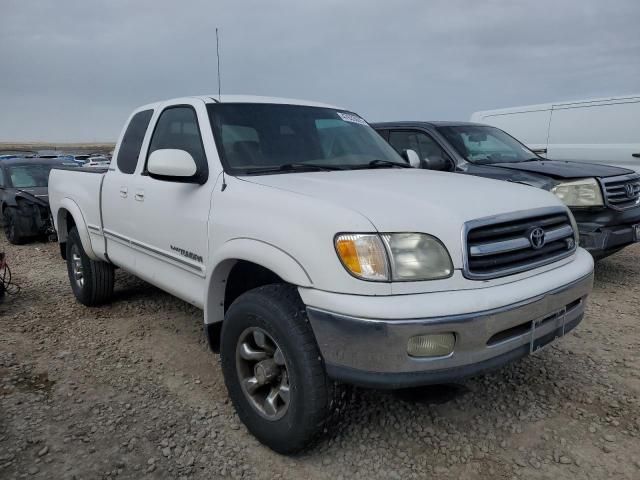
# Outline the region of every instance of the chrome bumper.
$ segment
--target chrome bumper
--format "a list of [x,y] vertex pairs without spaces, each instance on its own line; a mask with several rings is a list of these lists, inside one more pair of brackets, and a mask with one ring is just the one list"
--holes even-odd
[[[572,329],[583,319],[586,298],[594,285],[592,273],[571,284],[524,301],[497,309],[456,316],[399,320],[368,319],[342,315],[309,307],[307,312],[330,377],[348,383],[384,388],[399,388],[405,386],[444,382],[492,369],[533,352]],[[457,336],[454,351],[446,357],[428,358],[411,357],[407,353],[407,343],[410,337],[422,334],[452,332]]]

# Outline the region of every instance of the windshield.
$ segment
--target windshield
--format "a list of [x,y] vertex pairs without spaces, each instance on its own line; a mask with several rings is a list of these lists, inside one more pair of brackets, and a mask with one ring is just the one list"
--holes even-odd
[[439,127],[438,130],[458,152],[462,156],[470,162],[478,164],[485,164],[506,163],[538,160],[539,157],[515,139],[499,129],[488,126],[467,125],[465,126],[455,126]]
[[36,164],[34,165],[21,165],[11,166],[8,168],[9,176],[11,180],[11,185],[15,188],[23,188],[48,187],[48,179],[50,170],[57,165],[51,164],[44,165],[42,164]]
[[398,164],[406,167],[406,162],[363,120],[354,113],[327,108],[274,104],[252,104],[230,103],[208,105],[210,119],[221,158],[228,172],[238,174],[267,173],[277,173],[280,168],[294,171],[292,167],[326,169],[372,168],[389,167]]

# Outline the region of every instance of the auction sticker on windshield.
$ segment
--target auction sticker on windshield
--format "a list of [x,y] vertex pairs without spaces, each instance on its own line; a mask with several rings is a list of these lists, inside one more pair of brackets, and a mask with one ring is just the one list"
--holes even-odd
[[337,112],[338,116],[344,121],[358,124],[363,125],[367,125],[367,123],[361,118],[357,115],[356,114],[348,113]]

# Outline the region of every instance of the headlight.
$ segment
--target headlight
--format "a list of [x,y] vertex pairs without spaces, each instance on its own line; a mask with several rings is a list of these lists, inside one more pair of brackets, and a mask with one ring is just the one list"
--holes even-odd
[[603,199],[600,187],[596,179],[592,178],[588,178],[575,181],[567,182],[559,184],[552,188],[551,191],[568,206],[575,207],[603,206]]
[[336,237],[336,251],[346,269],[356,277],[367,280],[386,281],[415,281],[439,279],[450,277],[453,271],[453,265],[447,250],[436,238],[426,234],[414,233],[377,234],[343,234]]
[[429,235],[417,233],[397,233],[395,234],[383,234],[382,237],[389,253],[391,268],[392,280],[396,281],[419,280],[427,280],[445,278],[451,276],[453,269],[452,262],[446,249],[437,239]]
[[346,269],[356,277],[367,280],[389,281],[389,271],[388,262],[384,246],[379,236],[375,234],[344,234],[336,237],[335,244],[337,253]]

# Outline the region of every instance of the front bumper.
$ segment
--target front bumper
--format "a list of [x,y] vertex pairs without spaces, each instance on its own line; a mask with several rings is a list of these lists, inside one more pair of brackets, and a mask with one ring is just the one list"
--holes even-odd
[[597,258],[605,256],[638,241],[634,234],[633,226],[640,223],[640,205],[623,211],[617,211],[610,208],[588,209],[571,209],[577,222],[580,238],[580,246],[584,248]]
[[616,251],[640,240],[636,236],[634,225],[619,225],[621,226],[603,227],[594,231],[590,229],[584,229],[584,231],[580,231],[580,246],[584,248],[597,257],[612,253]]
[[[495,368],[533,352],[577,326],[583,318],[586,298],[592,289],[594,275],[590,273],[576,281],[520,302],[494,309],[464,314],[430,318],[381,320],[343,315],[312,307],[307,307],[308,315],[324,360],[328,375],[337,381],[375,388],[395,388],[447,382]],[[413,335],[452,332],[457,336],[453,352],[446,357],[428,358],[411,357],[407,353],[408,341]]]
[[16,218],[15,216],[16,227],[22,236],[35,236],[45,234],[49,234],[53,232],[49,211],[43,206],[33,204],[16,210]]

